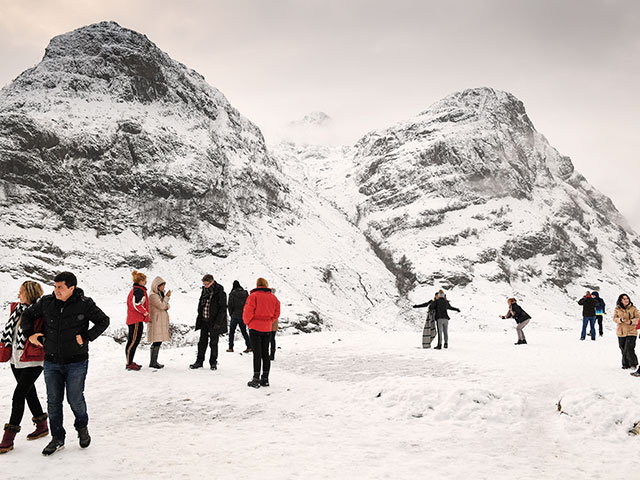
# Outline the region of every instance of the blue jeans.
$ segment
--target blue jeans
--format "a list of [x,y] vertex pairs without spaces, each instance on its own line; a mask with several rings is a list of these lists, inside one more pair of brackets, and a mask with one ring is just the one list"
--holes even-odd
[[591,332],[591,336],[592,340],[596,340],[596,336],[595,323],[596,317],[583,317],[583,323],[581,335],[581,339],[585,339],[586,335],[586,329],[588,323],[590,326]]
[[88,360],[80,362],[67,364],[58,364],[46,361],[44,363],[44,375],[47,392],[47,398],[48,412],[52,436],[57,438],[64,439],[66,434],[63,424],[63,403],[65,387],[68,401],[75,417],[74,427],[78,430],[88,425],[88,419],[87,408],[84,396],[85,381],[88,369]]
[[250,341],[249,336],[246,329],[246,326],[242,318],[231,318],[229,330],[229,349],[233,349],[234,345],[234,341],[236,326],[239,326],[243,337],[245,341],[246,347],[248,350],[250,347]]

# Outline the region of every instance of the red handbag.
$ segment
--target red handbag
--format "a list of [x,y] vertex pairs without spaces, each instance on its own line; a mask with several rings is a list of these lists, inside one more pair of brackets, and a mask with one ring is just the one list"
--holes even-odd
[[11,345],[7,346],[3,343],[0,343],[0,362],[7,362],[9,361],[11,357],[12,351]]

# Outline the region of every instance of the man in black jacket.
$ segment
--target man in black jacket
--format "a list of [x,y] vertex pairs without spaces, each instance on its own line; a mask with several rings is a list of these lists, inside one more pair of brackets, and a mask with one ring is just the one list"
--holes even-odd
[[599,305],[599,300],[592,296],[590,291],[587,291],[584,297],[577,301],[579,305],[583,306],[583,325],[580,340],[585,340],[587,323],[589,324],[591,329],[591,338],[594,342],[596,339],[595,323],[596,317],[596,309]]
[[234,352],[234,339],[236,327],[239,326],[246,345],[245,353],[251,352],[250,341],[243,319],[243,310],[249,293],[235,280],[233,284],[233,287],[228,297],[228,310],[230,315],[229,340],[229,348],[226,352]]
[[208,343],[211,349],[210,358],[210,370],[217,370],[218,346],[219,335],[227,332],[227,298],[223,287],[219,284],[215,282],[212,275],[206,274],[202,279],[203,286],[198,305],[198,315],[196,321],[195,330],[200,330],[200,338],[198,344],[197,359],[195,363],[190,365],[191,369],[202,368],[204,361]]
[[[88,366],[88,343],[99,337],[109,327],[109,319],[91,298],[85,297],[83,291],[77,287],[77,280],[74,274],[69,272],[61,272],[54,279],[54,294],[43,296],[22,314],[22,328],[31,343],[44,347],[45,354],[44,367],[44,374],[47,391],[47,400],[52,439],[43,451],[43,455],[50,455],[63,448],[66,434],[63,424],[63,399],[66,388],[67,398],[75,417],[74,426],[78,433],[80,447],[85,448],[89,446],[91,439],[88,432],[88,419],[87,408],[84,396],[84,389]],[[37,318],[43,318],[44,333],[34,333],[34,325]],[[93,327],[89,328],[89,322],[94,323]]]
[[449,302],[441,289],[438,297],[434,302],[435,316],[438,328],[438,343],[435,349],[442,349],[442,337],[444,334],[444,349],[448,348],[448,326],[449,316],[447,311],[450,310],[461,312],[458,308],[452,306]]

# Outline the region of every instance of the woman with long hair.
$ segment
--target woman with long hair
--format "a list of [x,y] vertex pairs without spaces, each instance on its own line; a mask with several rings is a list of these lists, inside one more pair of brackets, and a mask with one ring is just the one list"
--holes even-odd
[[622,369],[636,368],[638,365],[638,360],[635,351],[636,339],[638,334],[637,329],[638,322],[640,319],[640,313],[631,301],[629,296],[623,293],[619,297],[617,301],[613,319],[617,326],[617,332],[619,347],[622,354]]
[[269,387],[270,360],[269,347],[273,325],[280,315],[280,302],[272,292],[266,279],[258,277],[256,286],[247,299],[243,312],[243,321],[249,327],[250,335],[250,341],[253,352],[253,379],[247,385],[254,388]]
[[[43,370],[44,354],[44,349],[28,341],[21,327],[22,314],[27,307],[38,300],[43,294],[42,286],[38,282],[26,281],[21,286],[19,292],[19,302],[12,303],[10,309],[10,316],[2,332],[0,340],[0,356],[3,352],[8,358],[1,360],[10,361],[11,369],[17,383],[12,400],[12,406],[9,423],[5,425],[3,438],[0,444],[0,453],[5,453],[13,449],[15,436],[21,429],[20,424],[24,414],[26,402],[33,416],[32,420],[36,426],[35,431],[27,435],[27,440],[34,440],[48,435],[49,431],[47,417],[38,398],[35,383]],[[42,318],[35,321],[36,333],[40,333],[42,329]]]
[[133,286],[127,298],[127,316],[126,323],[128,327],[128,338],[125,351],[126,357],[126,369],[132,371],[139,371],[142,367],[133,361],[136,350],[141,340],[144,326],[143,325],[149,321],[149,305],[148,296],[146,288],[147,278],[145,274],[135,270],[132,272]]
[[147,341],[151,343],[150,364],[150,368],[160,369],[165,366],[157,361],[162,342],[170,341],[169,316],[168,311],[170,306],[169,301],[171,297],[171,289],[165,292],[166,282],[159,276],[153,280],[149,297],[149,320],[147,332]]
[[507,300],[509,307],[508,311],[506,315],[501,316],[502,319],[510,318],[514,319],[517,325],[516,327],[518,339],[517,343],[514,344],[517,345],[528,344],[525,336],[523,330],[528,324],[531,318],[531,316],[526,312],[517,304],[517,300],[514,298],[510,298]]

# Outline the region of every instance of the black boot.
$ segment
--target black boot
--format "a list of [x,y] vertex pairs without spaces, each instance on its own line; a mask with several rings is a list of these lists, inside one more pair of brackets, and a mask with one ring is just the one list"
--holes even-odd
[[189,366],[190,369],[195,369],[202,368],[203,366],[203,362],[198,360],[197,361]]
[[521,342],[521,344],[527,344],[526,338],[525,340],[524,338]]
[[268,372],[264,372],[260,380],[260,386],[264,387],[268,387],[270,386],[268,378]]
[[259,377],[254,375],[254,376],[251,381],[249,381],[247,385],[250,387],[255,388],[260,388],[261,384],[259,378]]
[[78,432],[79,444],[81,448],[86,448],[90,445],[91,439],[91,438],[88,431],[88,427],[84,427],[78,430]]
[[164,367],[164,365],[158,363],[158,358],[160,347],[161,346],[151,346],[150,353],[151,358],[149,366],[151,368],[160,369]]
[[42,455],[49,456],[61,449],[64,448],[64,440],[56,437],[52,437],[52,438],[48,445],[42,450]]
[[441,344],[439,344],[435,347],[433,348],[435,349],[440,349],[442,348]]
[[520,345],[522,344],[522,340],[519,339],[514,345]]

